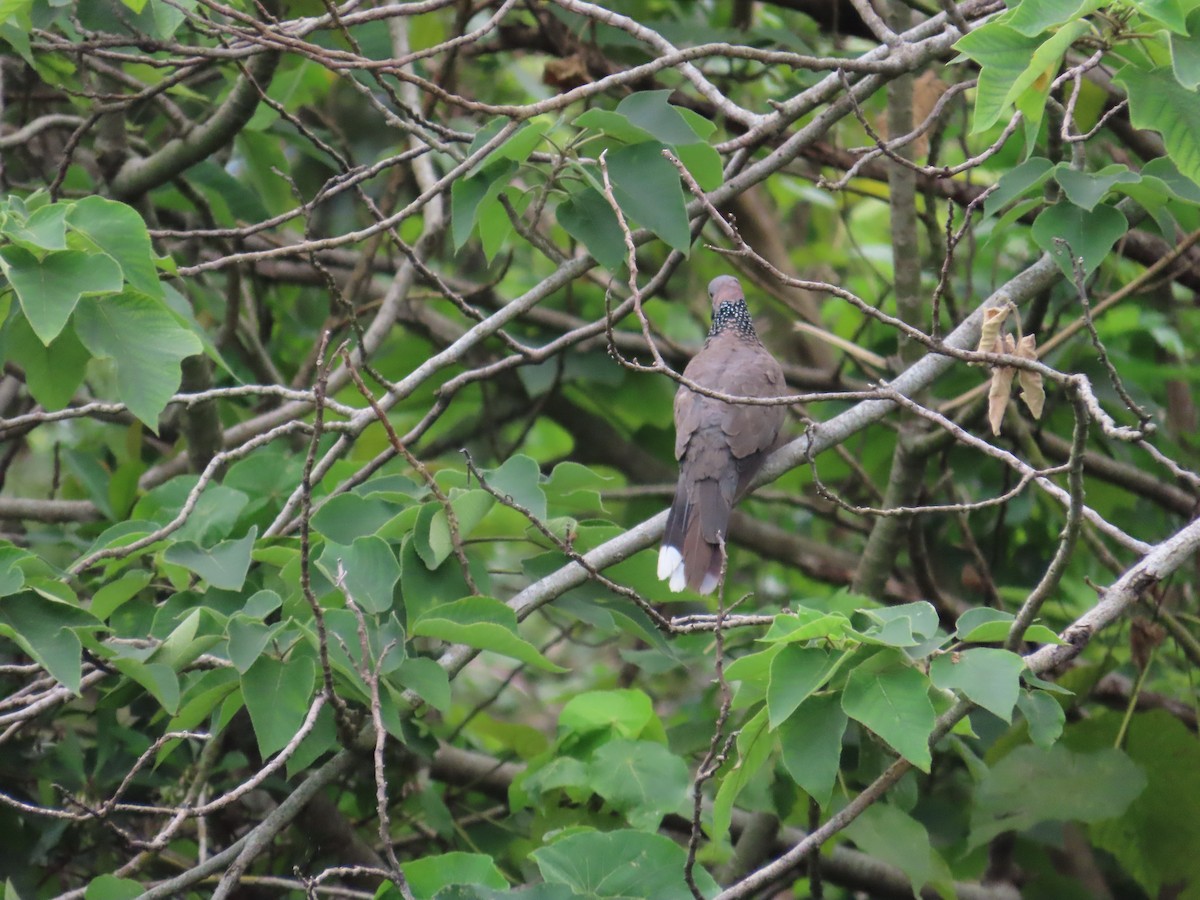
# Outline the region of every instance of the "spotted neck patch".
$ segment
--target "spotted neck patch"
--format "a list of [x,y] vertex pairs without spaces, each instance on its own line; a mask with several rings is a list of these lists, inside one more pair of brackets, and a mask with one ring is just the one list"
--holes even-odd
[[730,330],[736,331],[742,337],[757,338],[750,314],[744,299],[722,303],[714,314],[709,338]]

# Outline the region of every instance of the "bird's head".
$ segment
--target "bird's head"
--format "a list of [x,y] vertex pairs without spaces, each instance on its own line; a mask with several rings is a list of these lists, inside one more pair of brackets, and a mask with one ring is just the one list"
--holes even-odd
[[745,299],[740,283],[737,278],[729,275],[721,275],[713,279],[708,286],[708,290],[712,303],[712,309],[715,317],[719,312],[722,305],[728,303],[736,303]]

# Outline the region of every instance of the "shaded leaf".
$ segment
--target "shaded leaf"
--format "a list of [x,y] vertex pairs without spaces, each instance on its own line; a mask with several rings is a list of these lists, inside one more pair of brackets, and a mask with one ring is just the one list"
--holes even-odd
[[936,687],[961,691],[970,700],[1007,722],[1011,722],[1012,712],[1020,694],[1020,676],[1025,666],[1024,660],[1017,654],[1005,650],[989,648],[973,648],[957,653],[948,653],[937,657],[930,663],[930,678]]
[[201,343],[193,333],[179,324],[171,313],[159,302],[143,294],[128,292],[98,299],[84,298],[77,307],[75,327],[81,342],[95,357],[112,359],[116,368],[118,394],[136,416],[152,430],[156,430],[158,416],[181,382],[180,363],[183,358],[202,352]]
[[948,865],[932,845],[925,826],[891,803],[878,803],[869,807],[846,828],[846,834],[864,853],[897,867],[909,878],[914,897],[919,896],[922,888],[927,885],[937,886],[945,897],[954,897],[953,880]]
[[1017,704],[1028,725],[1030,738],[1038,747],[1049,748],[1061,736],[1065,722],[1065,713],[1059,702],[1048,692],[1040,690],[1021,691]]
[[626,252],[623,235],[616,216],[611,207],[601,194],[590,186],[586,186],[571,195],[569,199],[559,204],[556,215],[559,225],[569,234],[584,245],[592,256],[603,266],[612,272],[619,271],[625,262]]
[[48,253],[40,259],[21,246],[11,245],[0,249],[0,269],[11,284],[21,303],[22,309],[33,331],[44,345],[49,345],[60,333],[83,296],[87,294],[110,294],[121,290],[123,282],[120,268],[112,258],[103,254],[89,254],[76,250],[67,250]]
[[666,814],[680,812],[686,804],[691,778],[683,759],[673,754],[663,744],[651,741],[614,740],[602,744],[589,760],[588,782],[594,791],[602,797],[616,810],[623,814],[633,827],[648,830],[657,829]]
[[395,586],[401,576],[401,570],[394,549],[381,538],[373,535],[356,538],[349,547],[329,542],[316,563],[331,582],[336,582],[339,559],[344,567],[346,587],[354,601],[367,613],[374,614],[385,612],[392,607]]
[[[577,894],[594,898],[654,898],[658,900],[692,900],[692,895],[683,878],[686,851],[668,837],[650,832],[623,830],[604,833],[591,831],[570,835],[531,852],[542,876],[549,883],[566,885]],[[704,868],[697,865],[695,871],[696,881],[705,897],[715,896],[719,888]]]
[[625,215],[649,229],[673,248],[685,254],[690,251],[691,237],[678,171],[662,155],[663,145],[655,141],[625,147],[609,155],[607,161],[615,197]]
[[1132,66],[1126,66],[1113,79],[1125,87],[1129,96],[1131,121],[1135,127],[1154,130],[1161,133],[1172,163],[1193,182],[1200,185],[1200,105],[1195,102],[1195,92],[1180,84],[1171,68],[1161,67],[1148,71]]
[[1095,173],[1082,172],[1072,168],[1067,163],[1061,163],[1054,169],[1054,176],[1063,189],[1070,202],[1091,212],[1115,185],[1138,184],[1141,180],[1141,176],[1129,170],[1126,165],[1113,164]]
[[459,852],[434,854],[400,864],[401,869],[415,898],[431,898],[443,888],[452,885],[482,885],[498,889],[505,889],[509,884],[491,857],[483,854]]
[[77,627],[101,627],[101,623],[91,613],[63,601],[51,599],[33,591],[23,591],[0,600],[0,634],[13,640],[56,679],[75,694],[80,689],[82,645],[79,638],[70,628]]
[[824,807],[829,803],[839,768],[843,737],[848,721],[837,696],[829,694],[809,698],[784,721],[779,728],[783,764],[797,785]]
[[166,549],[164,558],[167,562],[187,568],[214,587],[235,591],[242,589],[251,561],[251,553],[258,530],[256,525],[241,539],[220,542],[210,549],[206,549],[193,542],[188,541],[176,543]]
[[820,688],[831,672],[829,653],[819,648],[804,648],[788,643],[776,654],[771,662],[768,686],[766,695],[770,727],[774,730],[797,709],[812,693]]
[[453,643],[459,643],[511,657],[547,671],[562,672],[568,671],[553,663],[532,645],[518,635],[516,615],[509,607],[497,600],[486,597],[470,597],[435,607],[409,626],[413,635],[431,637]]
[[260,752],[265,760],[290,742],[303,723],[315,688],[316,665],[310,656],[295,655],[285,661],[262,654],[242,676],[242,693],[253,724]]
[[1200,855],[1195,851],[1200,845],[1200,745],[1183,724],[1165,711],[1159,710],[1133,715],[1125,744],[1127,755],[1146,774],[1147,788],[1120,813],[1092,826],[1088,831],[1097,846],[1111,853],[1151,897],[1164,896],[1180,883],[1194,886],[1179,896],[1188,897],[1200,881]]
[[992,767],[980,782],[971,814],[970,847],[976,847],[1007,831],[1025,832],[1041,822],[1052,821],[1099,822],[1122,814],[1146,787],[1147,779],[1143,770],[1122,751],[1110,748],[1091,753],[1076,753],[1058,743],[1050,749],[1029,745],[1016,748]]
[[900,652],[892,650],[884,650],[871,657],[851,671],[842,698],[842,706],[847,715],[866,726],[922,771],[929,772],[931,757],[928,742],[935,723],[934,710],[928,696],[929,681],[909,664]]
[[154,260],[155,256],[145,222],[138,212],[126,204],[93,195],[76,201],[67,215],[67,222],[73,230],[83,235],[101,251],[117,262],[126,282],[136,291],[156,299],[164,297]]

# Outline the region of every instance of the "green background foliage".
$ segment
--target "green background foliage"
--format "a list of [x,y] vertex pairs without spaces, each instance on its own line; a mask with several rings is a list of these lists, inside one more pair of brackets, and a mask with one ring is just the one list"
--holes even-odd
[[[4,898],[334,896],[452,900],[794,896],[1200,897],[1200,746],[1196,742],[1197,356],[1200,339],[1200,7],[1192,0],[831,4],[647,0],[396,4],[18,1],[0,4],[4,104],[0,119],[0,522],[0,873]],[[708,331],[708,279],[732,271],[743,280],[763,339],[784,364],[793,397],[783,445],[731,523],[728,573],[715,599],[672,593],[655,576],[655,549],[673,487],[672,384]],[[978,339],[983,306],[1007,311],[1000,333],[1036,337],[1039,364]],[[1001,390],[1006,372],[1046,402],[1039,416]]]

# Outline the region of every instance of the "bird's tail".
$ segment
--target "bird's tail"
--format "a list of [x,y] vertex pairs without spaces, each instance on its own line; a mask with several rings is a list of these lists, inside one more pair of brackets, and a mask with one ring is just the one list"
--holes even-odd
[[658,561],[658,578],[669,581],[670,590],[678,592],[686,586],[702,594],[711,593],[717,586],[724,561],[724,539],[732,506],[731,500],[724,497],[717,481],[712,479],[691,480],[681,476],[669,513]]

